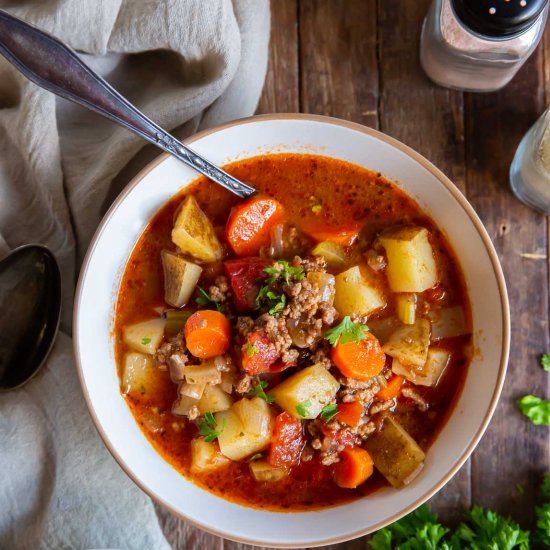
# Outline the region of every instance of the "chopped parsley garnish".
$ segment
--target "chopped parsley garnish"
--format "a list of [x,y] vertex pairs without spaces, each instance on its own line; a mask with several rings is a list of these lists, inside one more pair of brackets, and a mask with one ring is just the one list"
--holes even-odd
[[151,343],[151,338],[147,337],[144,338],[143,337],[141,341],[142,345],[147,345]]
[[339,412],[338,405],[336,404],[330,404],[325,406],[324,406],[320,414],[320,416],[324,421],[326,423],[330,422],[338,413]]
[[286,305],[286,295],[284,294],[275,292],[271,290],[267,284],[261,288],[256,299],[256,308],[259,309],[264,305],[268,307],[268,312],[270,315],[274,315],[284,309]]
[[266,267],[263,271],[272,276],[265,280],[269,284],[281,278],[288,283],[291,277],[298,281],[302,280],[305,276],[303,267],[299,266],[290,266],[288,262],[283,260],[278,260],[275,265],[281,266],[280,269],[273,266]]
[[334,348],[338,343],[345,344],[351,342],[359,342],[366,339],[365,332],[369,330],[368,326],[366,325],[353,322],[349,316],[345,316],[339,324],[326,332],[324,337]]
[[253,386],[247,395],[252,396],[258,397],[262,399],[269,404],[273,403],[275,399],[272,396],[265,393],[265,388],[267,388],[268,384],[266,381],[261,381],[255,386]]
[[200,435],[204,436],[204,442],[211,442],[215,440],[224,431],[226,426],[226,421],[224,417],[222,424],[221,429],[217,430],[218,424],[212,412],[207,412],[204,414],[204,418],[199,427],[199,431]]
[[250,462],[263,458],[263,453],[256,453],[250,457],[249,462]]
[[246,342],[243,347],[243,351],[245,352],[248,357],[252,357],[257,353],[260,351],[258,347],[250,342]]
[[217,301],[212,299],[206,291],[198,285],[197,289],[199,294],[195,300],[197,304],[203,307],[211,309],[215,309],[220,312],[224,312],[224,305]]
[[529,547],[529,532],[523,531],[517,523],[492,511],[476,506],[466,512],[466,521],[460,524],[453,533],[446,527],[439,523],[437,515],[433,514],[425,504],[414,512],[376,533],[368,543],[372,550],[413,549],[452,550],[512,549],[525,550]]
[[296,410],[300,417],[304,418],[307,417],[310,413],[309,414],[309,409],[312,405],[311,400],[307,400],[300,403],[296,406]]
[[311,207],[311,211],[316,214],[318,214],[322,209],[322,205],[320,204],[316,204]]
[[550,401],[531,395],[527,395],[517,400],[517,404],[523,414],[529,418],[534,425],[543,425],[547,426],[550,425]]
[[546,353],[542,355],[540,362],[541,365],[545,371],[550,372],[550,353]]

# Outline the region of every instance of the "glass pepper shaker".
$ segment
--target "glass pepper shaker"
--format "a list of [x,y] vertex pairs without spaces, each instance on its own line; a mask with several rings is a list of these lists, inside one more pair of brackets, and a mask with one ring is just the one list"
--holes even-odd
[[528,206],[546,215],[550,215],[550,109],[547,109],[525,135],[519,145],[510,168],[510,183],[512,190],[518,199]]
[[434,82],[443,86],[467,91],[490,92],[504,87],[513,77],[535,49],[543,33],[548,13],[548,0],[433,0],[423,24],[420,49],[420,58],[423,69]]

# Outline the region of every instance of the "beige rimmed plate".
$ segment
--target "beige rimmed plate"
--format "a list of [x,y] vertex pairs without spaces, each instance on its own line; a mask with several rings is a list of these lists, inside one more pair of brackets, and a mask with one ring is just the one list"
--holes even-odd
[[201,154],[219,165],[260,154],[286,152],[315,153],[348,161],[382,173],[414,198],[444,232],[459,258],[465,277],[472,306],[475,354],[469,369],[464,388],[453,413],[428,453],[424,471],[411,485],[399,490],[386,488],[353,503],[313,512],[277,513],[248,508],[226,501],[198,487],[185,479],[158,455],[140,430],[120,393],[114,357],[113,316],[121,276],[132,249],[151,217],[169,198],[197,178],[197,174],[172,157],[163,154],[130,182],[104,217],[89,248],[80,276],[75,302],[74,321],[74,343],[80,379],[86,400],[97,429],[111,453],[130,477],[151,497],[191,523],[217,535],[246,543],[286,548],[317,546],[345,541],[378,530],[416,508],[444,486],[471,454],[485,430],[494,411],[503,385],[508,356],[510,332],[509,307],[503,274],[489,236],[469,203],[448,179],[426,159],[403,144],[381,133],[360,125],[326,117],[306,115],[273,115],[243,119],[201,133],[186,141]]

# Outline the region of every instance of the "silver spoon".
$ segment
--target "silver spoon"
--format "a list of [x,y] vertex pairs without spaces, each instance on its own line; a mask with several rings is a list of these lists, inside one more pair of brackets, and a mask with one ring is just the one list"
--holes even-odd
[[47,248],[41,245],[26,245],[16,249],[0,262],[0,392],[8,391],[19,387],[29,380],[43,365],[52,347],[59,324],[61,307],[61,282],[59,269],[54,256]]
[[211,163],[183,144],[149,119],[98,75],[82,62],[74,52],[59,40],[0,10],[0,53],[28,78],[39,86],[57,95],[86,107],[116,122],[156,145],[240,197],[245,198],[255,193],[255,189],[240,181]]

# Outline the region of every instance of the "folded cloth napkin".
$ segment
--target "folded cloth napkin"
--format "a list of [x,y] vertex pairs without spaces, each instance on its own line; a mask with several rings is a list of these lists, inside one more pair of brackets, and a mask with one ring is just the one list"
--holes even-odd
[[[77,380],[69,335],[73,292],[78,267],[102,214],[123,184],[153,153],[141,150],[143,141],[129,132],[77,106],[71,105],[30,83],[2,58],[0,62],[0,254],[25,243],[44,242],[55,254],[61,266],[63,297],[62,331],[45,368],[25,388],[0,396],[0,549],[52,548],[110,548],[161,549],[168,546],[156,519],[152,503],[122,472],[101,442],[88,415]],[[227,120],[254,113],[265,77],[269,31],[269,0],[27,0],[23,2],[0,2],[0,7],[62,39],[152,119],[180,137]]]

